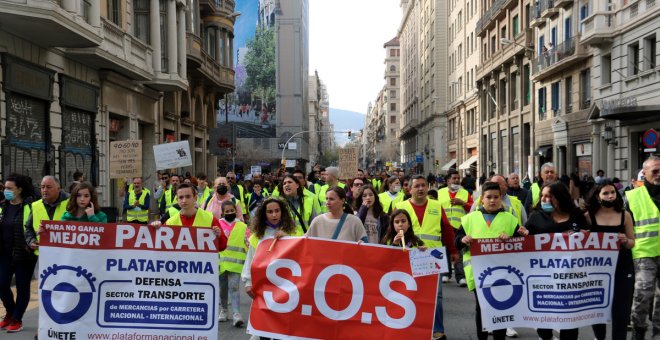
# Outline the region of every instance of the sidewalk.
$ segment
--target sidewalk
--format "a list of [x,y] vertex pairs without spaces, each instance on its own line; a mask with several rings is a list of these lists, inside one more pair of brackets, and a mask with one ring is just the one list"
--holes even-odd
[[[38,281],[34,279],[31,284],[31,292],[32,292],[29,305],[23,319],[24,330],[20,332],[11,334],[1,331],[2,335],[0,336],[2,339],[17,340],[32,340],[37,333],[38,323]],[[6,313],[4,308],[0,302],[0,317],[4,316]],[[12,287],[12,291],[15,293],[15,287]]]

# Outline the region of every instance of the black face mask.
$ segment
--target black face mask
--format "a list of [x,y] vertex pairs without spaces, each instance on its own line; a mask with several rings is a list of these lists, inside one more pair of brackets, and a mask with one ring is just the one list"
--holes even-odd
[[218,186],[217,191],[219,195],[224,195],[228,192],[228,188],[226,186],[222,185],[220,186]]
[[602,206],[606,208],[612,208],[614,205],[614,201],[610,201],[602,200],[601,203]]
[[236,213],[232,213],[234,214],[226,214],[224,215],[224,219],[228,222],[233,222],[236,218]]

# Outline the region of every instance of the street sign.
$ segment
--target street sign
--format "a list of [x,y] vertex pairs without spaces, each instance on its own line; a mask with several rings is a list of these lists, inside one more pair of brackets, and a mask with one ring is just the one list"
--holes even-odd
[[659,143],[659,139],[658,132],[654,129],[648,129],[643,135],[643,144],[645,148],[655,148],[658,144]]
[[288,147],[286,147],[286,143],[284,142],[280,142],[282,143],[278,143],[278,149],[283,150],[283,149],[296,150],[297,148],[297,143],[293,142],[289,142]]
[[419,154],[417,155],[416,156],[416,163],[420,163],[419,164],[423,163],[423,155]]

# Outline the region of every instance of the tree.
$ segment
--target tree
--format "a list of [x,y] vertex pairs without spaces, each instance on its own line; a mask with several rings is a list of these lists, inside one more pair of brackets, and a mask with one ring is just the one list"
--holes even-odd
[[247,79],[245,84],[248,91],[260,97],[262,104],[267,104],[274,101],[276,86],[275,41],[275,34],[273,29],[257,27],[254,38],[247,43],[248,51],[245,58],[245,67],[247,74]]
[[331,149],[325,149],[320,158],[319,163],[325,166],[334,166],[338,165],[339,161],[339,156],[338,151],[335,147]]

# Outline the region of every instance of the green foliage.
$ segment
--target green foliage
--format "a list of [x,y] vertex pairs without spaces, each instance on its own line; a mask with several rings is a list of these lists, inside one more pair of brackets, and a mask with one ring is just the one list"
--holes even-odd
[[247,43],[248,51],[245,57],[245,66],[247,74],[246,86],[248,91],[262,98],[262,103],[266,103],[273,102],[275,97],[276,84],[275,31],[267,28],[257,28],[254,38]]
[[339,157],[338,150],[335,148],[331,149],[325,149],[321,155],[319,163],[324,165],[325,166],[334,166],[338,165],[339,161]]

